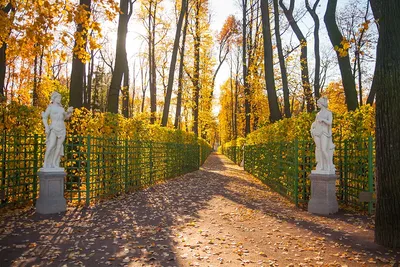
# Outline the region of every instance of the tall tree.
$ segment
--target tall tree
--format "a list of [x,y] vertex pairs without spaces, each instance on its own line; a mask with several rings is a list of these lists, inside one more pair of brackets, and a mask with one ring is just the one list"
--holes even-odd
[[[355,110],[358,106],[357,93],[355,85],[354,77],[352,73],[349,56],[347,52],[348,48],[347,41],[343,37],[337,25],[336,20],[336,12],[337,0],[328,0],[326,12],[324,18],[325,23],[328,33],[331,42],[336,51],[343,84],[345,92],[346,99],[346,103],[348,110]],[[340,52],[339,48],[344,49]]]
[[[375,225],[375,241],[380,244],[389,247],[396,248],[400,248],[400,225],[399,221],[400,215],[400,164],[398,164],[400,157],[400,120],[398,114],[400,114],[400,92],[399,88],[400,80],[400,54],[398,51],[398,45],[400,42],[400,31],[399,27],[400,23],[400,2],[396,0],[376,0],[371,2],[373,8],[378,8],[380,15],[380,25],[375,72],[373,86],[376,91],[376,187],[377,195]],[[375,9],[374,14],[378,12]]]
[[238,23],[233,15],[229,15],[226,19],[222,28],[218,35],[217,39],[218,47],[219,45],[218,58],[218,65],[216,70],[214,73],[212,81],[211,92],[211,97],[212,99],[213,95],[215,84],[216,77],[223,63],[224,63],[231,48],[232,42],[234,42],[235,36],[238,32],[239,30],[238,26],[239,27]]
[[[5,99],[5,84],[6,64],[6,55],[7,45],[6,38],[2,38],[0,40],[1,45],[0,50],[0,101],[6,100]],[[9,2],[3,6],[1,6],[1,8],[0,12],[1,16],[8,16],[9,12],[13,10],[13,6],[11,2]],[[6,31],[6,37],[10,35],[10,29],[2,29]]]
[[[133,3],[137,0],[120,0],[120,8],[121,12],[119,16],[117,35],[116,54],[115,61],[115,65],[111,82],[108,94],[108,98],[107,111],[114,113],[118,113],[119,99],[119,95],[121,88],[121,84],[123,76],[129,76],[127,57],[126,50],[126,37],[128,30],[128,23],[133,11]],[[129,77],[125,78],[129,81]],[[125,89],[129,92],[128,88]]]
[[85,80],[85,64],[86,60],[84,56],[80,51],[82,50],[85,51],[87,43],[87,27],[85,27],[85,22],[90,18],[91,12],[91,0],[80,0],[79,6],[86,15],[79,17],[78,23],[77,30],[75,34],[75,40],[71,74],[70,91],[70,105],[76,108],[83,107],[84,78]]
[[281,36],[280,29],[280,20],[278,4],[278,0],[273,0],[274,12],[275,34],[276,44],[277,48],[281,74],[284,105],[284,113],[286,118],[290,118],[291,116],[290,105],[289,92],[288,79],[287,70],[285,62],[285,58],[283,52]]
[[271,31],[270,23],[269,12],[268,0],[261,0],[262,24],[263,33],[264,53],[264,69],[265,73],[266,87],[268,94],[268,101],[270,112],[270,121],[275,122],[282,119],[282,116],[279,108],[274,79],[273,58]]
[[150,98],[150,112],[151,110],[150,119],[150,124],[154,124],[156,120],[157,104],[157,100],[156,69],[156,60],[155,49],[156,41],[155,43],[156,31],[156,22],[158,7],[158,0],[149,0],[148,13],[148,38],[149,48],[148,46],[149,51],[148,55],[149,67],[149,76]]
[[243,79],[244,89],[245,105],[244,103],[245,109],[245,135],[249,134],[251,130],[251,111],[250,90],[248,81],[248,77],[247,54],[247,16],[248,0],[242,0],[241,2],[242,14],[242,49]]
[[181,5],[181,9],[178,21],[177,26],[174,43],[172,56],[169,71],[167,90],[165,98],[164,108],[162,120],[161,125],[163,126],[167,126],[169,111],[170,103],[172,94],[172,90],[174,79],[175,69],[178,51],[179,47],[180,37],[182,29],[183,20],[186,13],[187,12],[188,4],[187,0],[182,0]]
[[193,80],[192,78],[194,88],[193,97],[193,125],[192,130],[196,136],[198,136],[199,124],[199,107],[200,85],[200,49],[201,43],[200,15],[202,4],[202,0],[196,0],[195,7],[195,21],[194,44],[194,67]]
[[321,0],[316,0],[314,3],[313,7],[310,6],[309,1],[310,0],[305,0],[305,2],[307,10],[310,14],[313,19],[314,23],[314,52],[315,56],[314,85],[314,95],[317,100],[320,96],[320,72],[321,67],[320,50],[320,46],[319,33],[320,23],[319,18],[316,12],[317,7],[320,1]]
[[175,129],[180,129],[181,114],[182,102],[183,81],[184,62],[185,48],[187,32],[188,22],[188,16],[185,17],[185,22],[183,30],[182,42],[180,50],[180,58],[178,80],[178,85],[177,102],[176,107],[175,120],[174,125]]
[[127,60],[124,65],[123,80],[122,94],[123,98],[122,103],[123,107],[122,108],[122,113],[125,118],[129,118],[130,117],[129,110],[130,97],[129,80],[129,66]]
[[315,110],[315,107],[309,80],[308,58],[307,57],[308,52],[307,47],[307,41],[293,15],[294,8],[295,4],[295,0],[290,0],[289,8],[287,8],[283,2],[283,0],[279,0],[279,4],[283,10],[286,17],[300,44],[301,50],[300,56],[301,76],[303,90],[306,101],[307,112],[311,112]]

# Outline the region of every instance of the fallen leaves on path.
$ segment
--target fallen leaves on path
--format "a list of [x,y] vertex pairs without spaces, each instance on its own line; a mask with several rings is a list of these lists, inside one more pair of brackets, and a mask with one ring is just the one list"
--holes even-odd
[[387,250],[374,244],[370,218],[349,213],[341,213],[327,217],[313,215],[295,207],[285,199],[272,191],[266,186],[221,156],[213,154],[208,160],[202,169],[144,190],[103,202],[87,208],[70,208],[64,214],[44,215],[36,214],[33,209],[17,210],[0,215],[0,266],[210,266],[389,266],[393,266],[400,257],[400,252]]

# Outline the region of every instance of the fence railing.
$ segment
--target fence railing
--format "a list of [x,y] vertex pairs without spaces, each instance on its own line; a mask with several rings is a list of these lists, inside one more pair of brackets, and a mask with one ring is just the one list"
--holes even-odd
[[[310,189],[311,185],[308,177],[314,167],[315,161],[315,147],[313,141],[302,141],[296,140],[292,142],[273,142],[264,144],[252,145],[246,145],[244,148],[244,166],[245,170],[253,175],[282,195],[285,196],[297,205],[303,205],[308,202],[310,195]],[[373,200],[366,202],[361,202],[359,197],[361,192],[368,192],[372,195],[375,191],[374,174],[374,143],[372,137],[361,140],[347,140],[343,141],[339,140],[334,141],[335,147],[334,161],[338,177],[337,184],[337,195],[339,203],[346,205],[347,207],[372,213],[374,208],[374,204]],[[243,155],[243,148],[237,147],[225,147],[222,150],[225,155],[237,164],[242,163],[241,155]]]
[[[88,204],[101,198],[110,197],[142,188],[170,178],[178,176],[198,169],[212,150],[208,145],[146,142],[113,138],[103,138],[88,136],[68,136],[64,145],[64,156],[61,163],[67,173],[65,188],[65,196],[68,201],[79,204]],[[4,134],[1,136],[0,151],[1,158],[0,165],[0,206],[11,204],[23,204],[36,201],[38,192],[38,179],[37,172],[42,167],[45,148],[45,138],[40,135],[8,135]]]

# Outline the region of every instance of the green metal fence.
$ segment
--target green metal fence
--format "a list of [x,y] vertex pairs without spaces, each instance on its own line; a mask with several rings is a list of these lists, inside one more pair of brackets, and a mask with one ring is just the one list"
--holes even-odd
[[[292,142],[274,142],[263,144],[245,146],[245,151],[244,168],[247,171],[284,196],[285,196],[297,205],[303,205],[308,202],[310,195],[310,181],[308,177],[314,167],[315,159],[315,149],[313,141],[300,141],[296,140]],[[361,192],[367,192],[372,195],[375,191],[374,176],[374,143],[372,137],[367,138],[369,139],[357,140],[335,141],[335,149],[334,160],[336,172],[339,177],[337,181],[337,193],[338,201],[350,208],[363,211],[373,212],[374,206],[374,201],[364,202],[360,202],[359,197]],[[240,155],[237,151],[241,151],[241,147],[229,147],[223,149],[223,153],[234,162],[240,164],[241,160]]]
[[222,153],[225,155],[234,162],[239,165],[242,161],[244,153],[244,145],[243,147],[239,146],[227,146],[229,147],[222,146]]
[[[79,204],[88,204],[99,199],[117,195],[139,189],[182,174],[197,170],[212,150],[208,145],[145,142],[115,138],[102,138],[87,136],[68,136],[65,145],[65,152],[61,164],[67,172],[65,187],[65,196],[68,201]],[[25,204],[36,200],[38,192],[38,178],[37,173],[42,165],[45,148],[44,136],[34,135],[19,136],[2,134],[0,148],[1,157],[0,168],[0,206],[11,204]]]

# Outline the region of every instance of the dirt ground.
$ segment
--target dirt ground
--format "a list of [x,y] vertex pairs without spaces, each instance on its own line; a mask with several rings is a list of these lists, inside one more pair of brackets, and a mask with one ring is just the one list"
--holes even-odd
[[168,181],[145,190],[126,195],[85,208],[69,208],[65,213],[50,215],[36,214],[34,208],[19,210],[2,210],[0,217],[0,266],[190,266],[399,266],[400,252],[386,249],[373,243],[373,218],[349,213],[342,211],[332,216],[317,216],[298,208],[221,155],[212,154],[200,170]]

